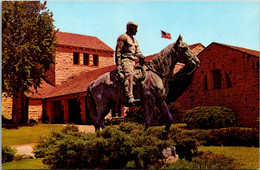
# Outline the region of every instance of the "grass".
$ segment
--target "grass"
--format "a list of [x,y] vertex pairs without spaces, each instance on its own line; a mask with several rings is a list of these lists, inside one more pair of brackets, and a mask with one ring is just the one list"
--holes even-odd
[[60,125],[42,124],[36,124],[32,126],[23,126],[19,127],[16,129],[10,129],[2,128],[2,143],[4,143],[8,145],[16,145],[32,143],[36,143],[40,141],[40,136],[49,135],[50,135],[52,127],[53,128],[58,131],[64,128],[64,126]]
[[235,168],[238,169],[259,169],[259,148],[249,147],[221,147],[212,146],[208,147],[199,147],[199,151],[210,151],[213,153],[219,153],[224,154],[228,157],[235,159],[235,163],[238,163],[238,167]]
[[17,161],[7,162],[2,164],[2,169],[51,169],[48,166],[43,164],[42,162],[43,158],[39,158],[37,159],[24,159]]

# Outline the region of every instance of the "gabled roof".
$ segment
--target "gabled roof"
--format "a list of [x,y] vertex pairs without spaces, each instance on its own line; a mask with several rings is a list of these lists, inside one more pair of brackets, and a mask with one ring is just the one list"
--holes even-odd
[[63,45],[73,47],[80,47],[95,50],[102,50],[114,52],[115,51],[99,39],[97,37],[84,35],[71,33],[63,32],[58,31],[57,34],[58,43],[59,45]]
[[241,52],[252,55],[258,57],[260,57],[260,55],[259,51],[254,50],[240,47],[230,45],[214,42],[212,42],[209,46],[204,49],[205,50],[212,45],[215,44],[225,47]]
[[111,65],[113,66],[109,66],[102,68],[90,71],[83,73],[76,77],[72,79],[57,87],[48,93],[49,94],[44,97],[46,98],[50,98],[54,97],[67,95],[85,92],[87,91],[87,88],[89,84],[90,83],[94,80],[98,78],[100,76],[105,73],[113,70],[116,69],[116,65]]
[[191,50],[198,46],[202,46],[204,48],[206,47],[200,43],[196,43],[196,44],[189,45],[189,47]]
[[36,90],[39,92],[35,92],[37,91],[32,87],[29,89],[34,93],[28,93],[26,92],[24,93],[28,98],[33,99],[41,99],[45,97],[48,93],[54,89],[56,88],[44,80],[42,78],[41,82],[41,83],[40,87]]

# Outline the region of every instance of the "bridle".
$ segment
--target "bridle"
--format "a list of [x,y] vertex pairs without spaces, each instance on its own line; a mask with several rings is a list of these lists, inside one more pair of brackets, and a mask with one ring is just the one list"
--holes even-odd
[[[145,62],[144,60],[144,64],[148,69],[149,70],[162,77],[172,80],[174,80],[174,78],[172,76],[170,77],[160,73],[153,69],[149,64],[149,62]],[[181,76],[188,76],[192,74],[197,68],[197,66],[195,66],[190,72],[182,74]],[[189,61],[194,60],[192,59],[196,57],[195,55],[191,58],[189,58]],[[175,53],[176,56],[176,51],[172,48],[171,47],[172,52]]]

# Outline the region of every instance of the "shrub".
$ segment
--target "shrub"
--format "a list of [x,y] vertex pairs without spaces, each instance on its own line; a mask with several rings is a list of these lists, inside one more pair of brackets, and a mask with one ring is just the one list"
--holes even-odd
[[168,104],[169,111],[172,113],[173,119],[175,122],[183,122],[184,111],[180,103],[176,102],[172,103],[174,102],[172,102]]
[[211,130],[209,134],[209,136],[207,140],[207,145],[222,146],[220,145],[227,146],[245,146],[249,147],[253,146],[255,147],[259,147],[259,129],[255,128],[254,129],[250,128],[232,127],[228,128],[215,130]]
[[5,144],[2,144],[2,163],[7,162],[9,162],[13,160],[15,156],[16,150],[15,148],[11,148],[11,147]]
[[65,126],[66,127],[62,129],[61,132],[66,133],[66,134],[72,132],[79,132],[79,130],[78,126],[77,126],[73,124],[68,124]]
[[202,106],[204,107],[197,107],[193,109],[187,111],[184,116],[184,120],[187,124],[190,127],[194,128],[207,129],[220,128],[229,127],[235,125],[237,120],[236,121],[236,117],[234,111],[230,109],[225,107],[215,106],[210,107],[206,106]]
[[175,163],[163,166],[162,169],[234,169],[236,165],[236,163],[234,163],[234,159],[224,156],[226,155],[220,154],[214,154],[210,152],[203,152],[205,153],[201,153],[196,157],[191,160],[193,161],[189,161],[181,159],[179,160]]
[[[154,166],[158,168],[162,166],[164,162],[163,150],[171,145],[180,145],[183,141],[183,145],[182,149],[187,153],[193,151],[187,151],[187,149],[191,150],[196,149],[197,142],[194,142],[194,139],[183,139],[176,142],[171,138],[162,141],[161,136],[164,131],[162,127],[152,127],[145,131],[143,125],[124,123],[119,125],[119,129],[112,127],[108,127],[103,130],[96,133],[86,133],[72,131],[52,132],[52,136],[42,138],[41,142],[34,148],[34,152],[37,157],[44,157],[43,162],[53,168],[68,168],[72,169],[79,168],[97,169],[95,168],[108,169],[113,168],[117,169],[130,168],[135,168],[142,169]],[[182,132],[178,129],[170,131],[173,132]],[[187,155],[183,155],[184,158]]]
[[192,157],[194,157],[196,154],[197,150],[197,146],[201,145],[206,142],[199,136],[203,136],[204,133],[199,131],[200,130],[191,130],[193,131],[187,130],[181,130],[178,128],[172,127],[170,130],[169,134],[169,138],[176,142],[176,151],[179,156],[181,159],[184,158],[187,160],[191,161]]
[[126,117],[126,118],[129,122],[144,123],[145,121],[144,111],[144,107],[140,106],[133,106],[135,107],[131,107],[131,109],[128,113]]

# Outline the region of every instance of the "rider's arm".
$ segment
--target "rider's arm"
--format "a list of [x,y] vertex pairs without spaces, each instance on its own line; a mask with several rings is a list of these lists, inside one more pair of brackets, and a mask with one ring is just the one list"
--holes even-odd
[[122,51],[124,43],[123,38],[122,40],[122,36],[120,36],[119,38],[118,36],[117,43],[115,53],[116,63],[118,71],[121,67],[120,68],[121,64],[121,59]]
[[140,59],[144,59],[144,56],[141,52],[138,42],[135,40],[136,42],[135,41],[136,47],[136,56]]

